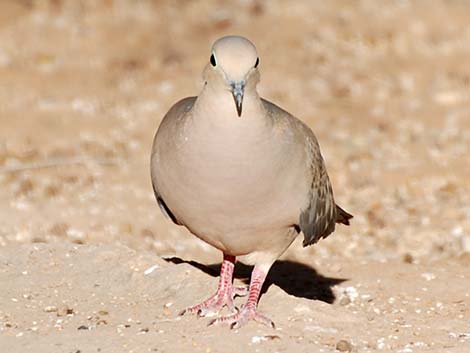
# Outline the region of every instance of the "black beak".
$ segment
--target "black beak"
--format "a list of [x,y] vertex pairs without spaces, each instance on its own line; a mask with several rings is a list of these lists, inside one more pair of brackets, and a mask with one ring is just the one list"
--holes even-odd
[[239,81],[237,82],[233,82],[231,85],[232,89],[232,93],[235,103],[237,111],[238,116],[241,117],[242,111],[242,106],[244,94],[245,82],[243,81]]

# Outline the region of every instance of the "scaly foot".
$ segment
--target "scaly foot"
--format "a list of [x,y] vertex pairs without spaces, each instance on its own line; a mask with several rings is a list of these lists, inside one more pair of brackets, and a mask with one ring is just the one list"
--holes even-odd
[[224,254],[224,260],[221,265],[219,285],[217,292],[211,297],[202,303],[183,310],[179,315],[183,315],[187,313],[192,314],[196,314],[199,316],[211,316],[218,313],[226,305],[231,312],[237,311],[234,305],[233,300],[235,296],[243,296],[248,294],[248,287],[234,287],[232,284],[232,280],[235,261],[235,257]]
[[236,296],[244,296],[248,294],[248,290],[247,287],[233,287],[231,286],[225,290],[218,290],[213,296],[201,303],[183,310],[179,315],[190,314],[196,314],[201,317],[206,316],[212,316],[218,313],[225,306],[233,313],[238,312],[234,305],[233,300]]
[[250,320],[254,320],[272,328],[275,328],[273,321],[257,311],[257,305],[261,290],[267,273],[259,267],[255,266],[252,273],[249,290],[249,295],[245,306],[238,312],[234,314],[216,319],[211,321],[209,325],[216,324],[229,324],[232,329],[239,328],[245,325]]

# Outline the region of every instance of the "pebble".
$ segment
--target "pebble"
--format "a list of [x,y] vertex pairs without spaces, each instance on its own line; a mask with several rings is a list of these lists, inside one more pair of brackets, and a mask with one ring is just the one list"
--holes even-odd
[[349,297],[345,296],[340,299],[339,303],[341,306],[345,306],[351,303],[351,299]]
[[46,312],[57,312],[57,310],[58,310],[56,306],[46,306],[43,310]]
[[436,278],[436,275],[432,273],[428,272],[426,273],[422,273],[421,275],[426,281],[430,281]]
[[59,306],[55,311],[57,312],[57,316],[62,316],[73,315],[74,313],[73,309],[68,307],[68,306],[64,304],[64,305]]
[[345,340],[341,340],[337,342],[336,346],[336,350],[342,352],[351,352],[353,348],[352,344],[349,342]]
[[144,275],[148,275],[152,273],[154,270],[159,268],[160,266],[156,264],[148,268],[144,271]]

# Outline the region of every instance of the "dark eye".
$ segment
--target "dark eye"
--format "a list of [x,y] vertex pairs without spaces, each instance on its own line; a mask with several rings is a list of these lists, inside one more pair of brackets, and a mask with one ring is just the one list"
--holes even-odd
[[259,56],[256,60],[254,67],[255,68],[257,68],[259,64]]
[[216,65],[216,60],[214,54],[212,54],[210,58],[210,62],[213,67],[217,66]]

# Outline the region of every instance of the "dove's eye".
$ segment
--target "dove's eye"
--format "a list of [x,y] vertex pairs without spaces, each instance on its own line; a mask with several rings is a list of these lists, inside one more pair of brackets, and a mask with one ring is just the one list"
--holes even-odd
[[214,54],[212,54],[210,58],[210,62],[213,67],[217,66],[216,65],[216,60]]
[[259,64],[259,56],[256,60],[254,67],[255,68],[257,68]]

